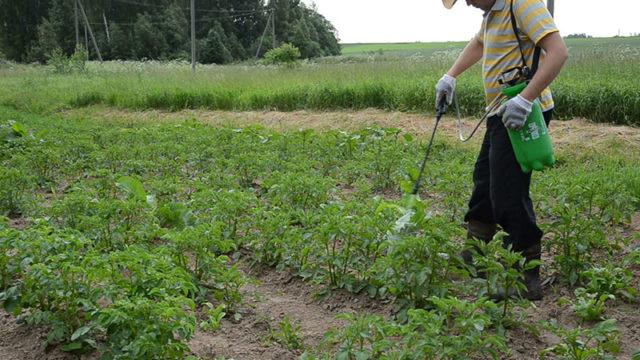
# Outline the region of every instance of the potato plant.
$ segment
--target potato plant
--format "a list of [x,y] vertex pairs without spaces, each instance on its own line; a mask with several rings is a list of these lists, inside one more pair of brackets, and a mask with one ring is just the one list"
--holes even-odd
[[[397,129],[374,126],[353,131],[271,130],[258,126],[206,126],[191,118],[163,123],[146,123],[117,119],[102,121],[82,116],[60,119],[57,115],[43,116],[0,106],[0,117],[18,119],[21,125],[0,127],[0,207],[7,218],[0,219],[0,304],[30,324],[49,327],[47,345],[78,353],[93,350],[107,358],[183,358],[189,354],[187,343],[198,327],[214,332],[225,316],[242,317],[244,277],[238,259],[288,272],[315,284],[326,297],[337,289],[370,295],[376,301],[391,302],[396,310],[391,319],[362,316],[347,317],[347,326],[329,337],[336,348],[309,349],[304,356],[324,358],[503,358],[509,355],[505,345],[514,324],[523,324],[519,313],[528,304],[508,298],[498,303],[486,299],[500,290],[514,294],[522,290],[522,270],[526,268],[520,256],[501,247],[499,239],[481,248],[471,269],[457,255],[465,246],[465,229],[460,226],[468,197],[475,149],[438,137],[419,196],[409,196],[425,141]],[[628,236],[633,212],[638,210],[637,165],[640,153],[630,147],[611,147],[605,152],[564,148],[558,152],[559,165],[552,171],[536,174],[533,192],[551,256],[544,271],[563,280],[552,286],[567,287],[575,310],[588,324],[613,314],[606,309],[620,301],[637,302],[637,287],[632,275],[638,266],[635,234]],[[297,348],[296,327],[292,322],[282,325],[282,342]],[[524,324],[535,334],[536,324]]]

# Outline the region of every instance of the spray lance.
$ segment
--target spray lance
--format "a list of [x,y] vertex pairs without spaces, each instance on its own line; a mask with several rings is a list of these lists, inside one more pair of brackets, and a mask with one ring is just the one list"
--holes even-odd
[[442,98],[436,109],[436,120],[431,136],[424,159],[423,159],[417,180],[412,191],[412,195],[417,195],[418,193],[421,181],[428,158],[430,154],[437,129],[440,121],[442,117],[448,110],[448,105],[445,97]]

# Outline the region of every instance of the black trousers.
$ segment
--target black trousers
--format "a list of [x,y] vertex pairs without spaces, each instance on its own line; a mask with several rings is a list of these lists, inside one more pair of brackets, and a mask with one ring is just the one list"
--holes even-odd
[[[507,131],[499,116],[495,116],[487,119],[487,128],[480,152],[475,165],[473,176],[474,187],[469,204],[469,209],[465,216],[465,221],[474,220],[492,224],[498,224],[508,235],[505,245],[512,244],[514,251],[521,251],[529,247],[540,243],[543,233],[536,223],[536,218],[529,192],[530,191],[531,173],[523,173],[517,161]],[[552,109],[543,113],[546,122],[548,126],[552,117]]]

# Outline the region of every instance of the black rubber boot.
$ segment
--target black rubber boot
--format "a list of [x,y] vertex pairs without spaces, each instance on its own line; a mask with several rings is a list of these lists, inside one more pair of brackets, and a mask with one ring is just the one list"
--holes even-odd
[[[493,238],[497,231],[497,224],[492,224],[486,223],[474,220],[469,220],[467,227],[467,239],[472,239],[481,240],[485,242],[490,242]],[[472,251],[468,250],[464,250],[459,254],[465,263],[470,266],[473,265],[473,260]]]
[[[522,294],[522,297],[529,300],[541,300],[543,297],[540,276],[540,266],[537,266],[532,269],[528,270],[524,272],[524,284],[528,290]],[[539,243],[526,249],[522,252],[524,257],[528,261],[541,259],[541,246]]]
[[[532,301],[541,300],[543,297],[540,276],[540,265],[524,272],[524,280],[523,282],[527,290],[520,294],[519,297]],[[537,244],[522,251],[522,254],[525,258],[527,262],[533,260],[541,260],[541,245]],[[505,299],[507,295],[505,293],[504,289],[501,289],[491,297],[493,301],[501,301]],[[515,289],[510,289],[508,296],[511,298],[515,298],[519,296]]]

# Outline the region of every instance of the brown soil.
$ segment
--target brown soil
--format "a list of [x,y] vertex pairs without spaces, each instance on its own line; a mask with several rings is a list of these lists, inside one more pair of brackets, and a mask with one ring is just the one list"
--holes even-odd
[[24,324],[18,324],[13,316],[0,309],[0,360],[58,360],[77,359],[77,357],[67,354],[55,348],[48,352],[42,346],[46,339],[47,333],[45,329],[34,328]]
[[303,350],[288,350],[285,345],[275,342],[270,336],[271,331],[278,331],[278,324],[287,316],[292,324],[300,326],[299,334],[302,338],[305,347],[313,349],[319,344],[328,330],[344,326],[345,322],[335,317],[341,313],[375,313],[388,316],[392,313],[391,305],[373,301],[364,295],[355,295],[340,291],[334,292],[328,299],[321,301],[316,295],[322,288],[316,288],[296,277],[264,267],[253,269],[241,262],[240,270],[254,280],[240,290],[246,305],[242,310],[244,314],[239,324],[223,319],[221,329],[214,333],[198,331],[190,343],[193,354],[203,359],[215,359],[221,356],[227,358],[252,360],[273,359],[297,359]]
[[[427,115],[385,111],[370,109],[354,112],[341,111],[325,112],[298,111],[292,112],[264,111],[232,112],[227,111],[187,110],[172,112],[154,110],[150,111],[135,111],[98,107],[83,108],[66,111],[65,116],[97,117],[107,121],[124,121],[129,123],[146,122],[183,121],[193,119],[216,126],[243,126],[259,124],[271,129],[282,130],[315,129],[320,131],[339,130],[357,130],[367,126],[377,125],[383,127],[394,127],[406,132],[418,135],[430,135],[435,121],[433,114]],[[592,123],[584,119],[577,119],[552,122],[551,131],[555,146],[560,147],[577,144],[587,147],[595,147],[615,140],[640,149],[640,128],[634,127]],[[445,116],[439,126],[445,137],[453,140],[458,138],[458,123],[453,117]],[[466,135],[476,124],[479,119],[472,118],[462,119]],[[479,142],[484,132],[482,125],[472,142]]]
[[17,218],[13,219],[9,219],[9,226],[14,228],[18,230],[23,230],[27,227],[28,223],[26,219],[22,218]]

